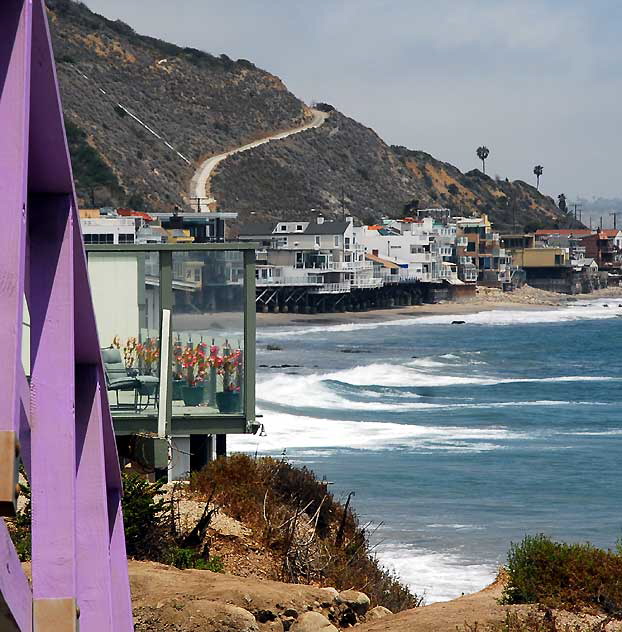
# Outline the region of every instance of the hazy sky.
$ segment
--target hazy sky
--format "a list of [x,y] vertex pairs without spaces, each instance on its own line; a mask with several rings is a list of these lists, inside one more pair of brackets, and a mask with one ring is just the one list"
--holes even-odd
[[339,1],[259,0],[85,0],[88,7],[113,19],[120,18],[139,32],[234,58],[245,58],[281,77],[300,99],[326,101],[375,130],[388,142],[424,150],[465,170],[479,166],[474,150],[482,143],[491,149],[487,173],[534,182],[533,167],[537,162],[545,166],[540,188],[552,195],[565,191],[568,197],[622,196],[620,168],[622,129],[622,3],[618,0],[345,0]]

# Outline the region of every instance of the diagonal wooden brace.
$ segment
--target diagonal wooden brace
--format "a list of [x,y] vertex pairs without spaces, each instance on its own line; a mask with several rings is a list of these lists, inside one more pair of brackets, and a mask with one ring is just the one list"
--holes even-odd
[[0,516],[9,517],[15,517],[17,508],[19,462],[19,445],[17,434],[11,431],[0,431]]

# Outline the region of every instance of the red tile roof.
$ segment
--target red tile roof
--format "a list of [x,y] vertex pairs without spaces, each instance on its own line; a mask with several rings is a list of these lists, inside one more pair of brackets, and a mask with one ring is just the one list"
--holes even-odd
[[558,229],[553,228],[549,229],[539,229],[535,232],[537,236],[551,236],[555,235],[564,236],[587,236],[596,232],[594,230],[586,229]]
[[148,213],[139,211],[135,211],[131,209],[126,209],[118,208],[117,212],[119,216],[130,217],[140,217],[144,219],[149,222],[154,221],[154,218],[150,215]]

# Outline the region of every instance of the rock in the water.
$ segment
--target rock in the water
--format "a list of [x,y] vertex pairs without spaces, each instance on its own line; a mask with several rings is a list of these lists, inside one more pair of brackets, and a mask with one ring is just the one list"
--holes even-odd
[[368,596],[361,592],[353,590],[347,590],[339,593],[338,597],[338,601],[349,607],[355,612],[360,615],[364,615],[370,607],[370,600]]
[[390,610],[385,607],[381,606],[376,606],[370,610],[367,614],[367,620],[374,620],[383,618],[389,616],[393,614]]
[[320,613],[311,611],[302,614],[294,624],[290,628],[291,632],[338,632],[338,630],[325,616]]

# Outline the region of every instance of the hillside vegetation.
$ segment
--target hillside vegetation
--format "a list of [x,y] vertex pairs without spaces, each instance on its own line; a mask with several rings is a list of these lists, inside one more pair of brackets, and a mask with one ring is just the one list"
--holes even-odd
[[[70,143],[81,204],[126,203],[132,195],[134,204],[156,209],[169,210],[175,203],[183,207],[189,203],[185,196],[195,162],[207,155],[220,152],[260,137],[274,130],[291,128],[305,119],[307,107],[289,92],[278,78],[244,60],[233,61],[223,54],[219,57],[190,48],[182,48],[157,39],[136,34],[128,25],[99,16],[82,4],[66,0],[47,0],[49,16],[65,114],[74,131],[72,141],[80,135],[113,172],[116,182],[110,182],[101,165],[93,165],[89,177],[81,171],[79,161],[82,144]],[[118,107],[119,102],[194,164],[188,165],[173,151]]]
[[[47,0],[79,201],[82,206],[125,205],[148,210],[171,210],[175,205],[190,210],[189,180],[202,159],[297,125],[311,117],[307,106],[287,90],[279,78],[245,60],[234,60],[137,34],[129,25],[99,16],[80,3],[69,0]],[[254,211],[254,219],[276,219],[308,216],[313,208],[329,217],[348,212],[365,222],[377,221],[382,215],[399,216],[416,208],[447,206],[465,215],[487,211],[500,229],[572,224],[573,219],[558,210],[554,201],[526,183],[492,179],[476,170],[463,174],[458,169],[423,152],[388,146],[373,130],[323,104],[331,114],[323,126],[233,156],[220,164],[210,187],[221,210],[240,212],[242,222]],[[134,116],[157,134],[150,133]]]

